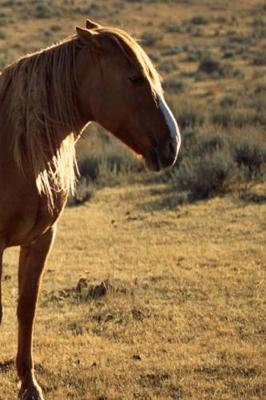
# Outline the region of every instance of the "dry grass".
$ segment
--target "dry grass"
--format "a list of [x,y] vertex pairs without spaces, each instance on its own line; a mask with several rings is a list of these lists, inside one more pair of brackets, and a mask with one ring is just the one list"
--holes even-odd
[[[35,338],[35,350],[38,376],[44,388],[47,400],[72,398],[91,399],[264,399],[263,365],[265,353],[264,297],[265,245],[265,228],[266,206],[245,202],[240,203],[232,198],[219,198],[193,205],[174,207],[166,186],[145,186],[136,184],[130,187],[105,189],[97,193],[92,201],[83,206],[67,209],[61,221],[58,237],[49,264],[40,301]],[[14,358],[16,325],[15,317],[16,283],[15,250],[9,250],[5,260],[4,303],[6,313],[0,336],[1,359],[0,368],[1,400],[15,396],[15,373],[13,364],[7,363]],[[78,297],[75,288],[81,276],[91,283],[99,283],[107,279],[117,288],[98,298]]]
[[[68,208],[61,221],[57,240],[49,262],[40,299],[35,336],[36,371],[47,400],[57,399],[134,400],[165,399],[252,400],[265,398],[265,278],[265,236],[266,198],[265,185],[252,186],[235,197],[221,197],[189,205],[177,206],[178,194],[168,185],[143,185],[142,181],[127,186],[127,175],[120,187],[104,189],[95,193],[91,201],[76,208]],[[147,50],[161,69],[163,77],[176,88],[168,98],[179,116],[197,132],[216,134],[221,130],[229,136],[265,141],[265,105],[266,69],[262,57],[257,61],[265,46],[265,5],[259,0],[245,0],[230,2],[223,0],[129,1],[68,1],[64,0],[29,2],[0,0],[0,68],[24,54],[49,44],[73,32],[76,25],[84,23],[86,16],[127,29],[136,37],[148,40]],[[0,329],[0,400],[12,399],[16,395],[14,359],[16,348],[17,249],[11,249],[6,253],[4,272],[4,322]],[[98,284],[108,279],[116,289],[107,290],[107,295],[97,298],[80,296],[75,289],[81,277],[93,284]],[[97,155],[106,137],[97,142],[95,133],[86,147],[83,141],[79,150],[83,159],[92,152]],[[210,57],[219,66],[218,73],[200,71],[201,61]],[[114,157],[122,152],[107,140],[104,147]]]

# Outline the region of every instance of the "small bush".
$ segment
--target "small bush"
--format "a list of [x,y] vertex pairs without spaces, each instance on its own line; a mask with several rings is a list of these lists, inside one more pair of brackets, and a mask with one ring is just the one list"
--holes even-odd
[[206,58],[206,51],[205,49],[201,47],[196,47],[198,48],[189,48],[187,51],[188,54],[187,55],[184,60],[184,61],[189,62],[198,62],[204,58],[205,56]]
[[177,22],[173,22],[171,21],[163,24],[163,28],[166,33],[176,33],[180,32],[180,27],[178,23]]
[[10,20],[10,15],[9,15],[4,12],[1,12],[0,10],[0,27],[3,27],[7,25]]
[[44,3],[37,4],[35,8],[34,16],[37,18],[42,19],[46,19],[58,16],[59,15],[59,11],[57,6],[55,6],[52,2],[48,2],[48,4]]
[[217,125],[225,128],[229,127],[232,123],[232,116],[230,110],[217,109],[213,111],[210,118],[212,123],[215,125]]
[[1,31],[0,32],[0,40],[5,40],[7,36],[6,33],[7,32]]
[[210,19],[206,17],[202,16],[196,16],[191,19],[191,23],[197,25],[205,25],[209,23],[210,21]]
[[174,60],[170,59],[167,59],[162,61],[159,66],[159,70],[165,72],[165,73],[169,73],[174,70],[177,66],[177,64]]
[[224,58],[226,59],[235,57],[235,50],[231,49],[229,49],[225,51],[224,50],[223,57]]
[[183,81],[181,81],[178,74],[174,75],[173,75],[166,79],[163,83],[163,85],[165,89],[168,93],[172,93],[172,94],[183,91],[185,87],[185,85]]
[[68,206],[77,206],[83,204],[88,201],[92,198],[95,192],[95,186],[90,181],[85,178],[81,178],[77,183],[75,193],[70,195],[67,202]]
[[234,75],[234,70],[230,64],[226,64],[221,62],[220,60],[212,58],[213,57],[206,57],[201,60],[201,61],[198,67],[196,78],[199,79],[203,78],[206,76],[210,76],[213,78],[217,79],[221,78],[230,77]]
[[262,167],[266,162],[266,146],[260,143],[256,142],[250,139],[240,140],[234,140],[232,147],[232,152],[234,159],[239,166],[243,168],[243,166],[247,168],[250,176],[257,175],[255,174],[260,174]]
[[170,106],[171,106],[180,126],[181,130],[188,128],[192,128],[203,125],[203,124],[205,120],[205,115],[203,110],[199,107],[197,107],[193,104],[183,104],[183,105],[178,102],[172,102],[170,100]]
[[185,193],[186,195],[183,201],[190,201],[207,198],[218,194],[227,193],[237,180],[247,180],[261,178],[266,165],[266,146],[261,144],[260,140],[253,138],[242,138],[234,139],[224,134],[215,134],[211,135],[201,134],[200,136],[194,128],[187,128],[182,132],[183,142],[178,161],[175,167],[162,176],[162,180],[173,184],[179,193]]
[[162,51],[161,54],[163,57],[166,56],[172,56],[177,54],[183,51],[183,47],[181,46],[175,46],[173,47],[167,48]]
[[61,26],[59,25],[52,25],[50,28],[51,31],[56,32],[60,31],[61,30]]
[[220,101],[220,106],[223,107],[231,107],[236,105],[237,104],[237,100],[234,96],[230,95],[225,95]]
[[262,51],[262,52],[255,55],[252,61],[252,64],[256,66],[265,66],[266,64],[266,55],[265,51]]
[[227,18],[224,16],[219,16],[216,18],[216,22],[220,24],[225,24],[227,22]]
[[211,153],[207,153],[203,157],[199,157],[192,159],[185,159],[180,166],[179,170],[176,177],[178,186],[183,191],[190,191],[190,200],[195,200],[208,198],[218,193],[225,193],[229,187],[230,184],[235,173],[235,164],[229,151],[222,150],[218,150]]
[[145,46],[149,47],[153,46],[162,39],[162,35],[158,32],[154,32],[146,31],[142,34],[141,39],[142,41]]

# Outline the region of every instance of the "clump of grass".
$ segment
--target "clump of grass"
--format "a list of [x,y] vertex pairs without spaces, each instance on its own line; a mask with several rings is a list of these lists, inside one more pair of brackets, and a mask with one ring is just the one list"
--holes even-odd
[[195,25],[205,25],[210,23],[210,19],[204,16],[195,16],[191,19],[191,23]]
[[141,39],[141,40],[144,46],[151,47],[158,43],[162,38],[162,36],[159,32],[151,31],[146,31],[142,34]]
[[172,170],[167,172],[162,175],[162,180],[174,185],[178,192],[182,194],[180,197],[181,202],[198,200],[229,192],[236,182],[247,181],[251,179],[260,179],[263,173],[263,169],[266,164],[266,148],[260,141],[253,138],[241,138],[233,139],[229,136],[225,134],[216,134],[208,135],[203,133],[197,134],[195,128],[186,128],[183,132],[183,143],[180,156],[176,165]]
[[238,127],[239,128],[243,128],[244,126],[265,125],[266,119],[264,115],[260,112],[260,108],[256,110],[244,109],[239,109],[233,110],[229,107],[215,107],[210,114],[210,120],[212,124],[225,128],[232,126]]
[[206,119],[205,111],[202,106],[193,102],[185,102],[181,99],[176,96],[169,96],[168,98],[169,104],[175,116],[182,131],[187,128],[199,127],[203,125]]
[[2,11],[0,11],[0,26],[2,27],[7,25],[10,20],[11,16],[10,18],[10,15]]
[[226,128],[232,125],[232,114],[230,110],[221,108],[222,109],[214,109],[212,113],[211,114],[210,119],[212,124],[217,125],[221,127]]
[[220,60],[213,57],[207,56],[202,59],[198,67],[197,73],[196,76],[197,79],[201,79],[205,77],[210,77],[217,79],[222,78],[229,77],[233,76],[234,72],[233,68],[230,64],[226,64],[220,61]]
[[85,178],[90,182],[100,185],[107,184],[111,184],[115,182],[118,178],[122,178],[122,176],[126,176],[133,172],[139,172],[144,168],[142,163],[125,151],[123,152],[119,151],[116,147],[112,147],[110,146],[109,150],[83,159],[79,163],[79,167],[80,175]]
[[162,61],[159,66],[159,70],[165,72],[165,73],[169,73],[174,70],[177,66],[177,64],[174,60],[170,59],[166,59]]
[[235,57],[235,50],[233,49],[227,49],[229,50],[225,50],[223,54],[223,58],[224,58],[226,59]]
[[51,1],[45,2],[42,1],[37,3],[35,7],[34,15],[36,18],[43,19],[47,19],[58,16],[59,14],[59,10],[57,6],[52,2]]
[[185,87],[185,83],[181,80],[178,74],[174,74],[166,79],[163,83],[163,85],[166,91],[169,93],[175,94],[175,93],[183,91]]
[[266,145],[255,141],[251,138],[247,138],[240,140],[239,137],[237,141],[236,138],[233,142],[232,151],[234,159],[239,167],[245,167],[248,173],[249,177],[260,174],[262,170],[262,166],[266,163]]
[[176,33],[180,32],[180,27],[178,23],[176,22],[170,21],[168,22],[163,24],[163,28],[166,33]]
[[78,206],[90,200],[93,196],[95,192],[96,188],[96,186],[89,180],[83,177],[81,177],[78,181],[76,187],[75,193],[70,195],[68,199],[67,205],[70,206]]
[[78,205],[83,203],[91,198],[96,190],[104,186],[112,186],[124,180],[129,180],[133,174],[142,172],[144,169],[144,164],[128,151],[114,139],[106,133],[99,127],[93,125],[90,129],[88,139],[81,139],[78,148],[78,166],[80,177],[77,183],[76,192],[69,200],[69,205]]
[[225,95],[220,101],[220,106],[223,107],[231,107],[236,105],[238,100],[237,99],[235,96],[229,95]]
[[181,190],[190,192],[190,200],[195,200],[208,198],[215,194],[224,193],[228,190],[231,181],[234,175],[235,168],[235,164],[229,151],[218,150],[208,154],[208,153],[201,157],[198,157],[194,159],[187,159],[182,162],[176,177],[178,182],[178,186]]
[[183,51],[183,47],[181,46],[172,46],[174,47],[170,47],[162,50],[161,55],[164,56],[172,56],[177,54]]
[[52,25],[50,28],[51,31],[56,32],[60,31],[62,29],[61,26],[56,24],[57,25]]
[[201,58],[204,58],[205,52],[205,50],[203,48],[198,48],[194,49],[190,49],[188,52],[187,56],[186,56],[184,61],[189,62],[197,62],[203,59]]
[[0,31],[0,40],[5,40],[7,36],[6,32],[2,31]]
[[257,54],[253,56],[252,64],[256,66],[265,66],[266,64],[266,55],[264,51],[263,51],[259,53],[257,53]]

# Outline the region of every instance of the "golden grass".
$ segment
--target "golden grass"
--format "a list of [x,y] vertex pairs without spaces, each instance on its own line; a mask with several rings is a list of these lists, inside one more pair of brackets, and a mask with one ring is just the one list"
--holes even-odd
[[[265,226],[266,204],[240,203],[233,198],[217,198],[206,202],[178,207],[172,206],[174,193],[169,193],[166,186],[144,186],[136,184],[119,188],[105,189],[97,193],[92,201],[83,206],[67,209],[61,221],[57,240],[49,262],[40,299],[35,338],[36,369],[47,399],[170,399],[264,399],[263,367],[265,351],[263,320],[265,258]],[[0,400],[15,397],[15,373],[13,364],[8,365],[8,361],[13,359],[15,351],[16,250],[9,250],[5,260],[4,303],[6,313],[0,336],[1,359],[0,366]],[[80,300],[68,293],[70,289],[74,289],[81,277],[99,283],[108,278],[124,290],[112,292],[98,299]]]
[[[233,197],[218,198],[189,205],[176,206],[176,195],[168,186],[136,184],[106,189],[96,193],[91,202],[79,207],[66,209],[59,226],[58,237],[49,262],[39,303],[34,345],[37,375],[47,399],[122,400],[177,399],[252,400],[265,398],[265,273],[265,229],[266,203],[242,202]],[[193,52],[200,48],[222,59],[221,45],[228,39],[230,31],[234,30],[237,34],[251,36],[255,18],[263,18],[263,3],[259,0],[224,1],[196,0],[177,2],[160,2],[96,1],[100,8],[90,12],[72,10],[79,7],[83,10],[94,2],[56,0],[49,3],[60,6],[61,14],[46,19],[28,18],[30,11],[25,13],[26,2],[21,2],[22,6],[3,6],[4,2],[0,0],[1,12],[11,19],[0,27],[0,33],[5,32],[6,37],[0,40],[1,56],[11,61],[26,53],[40,48],[73,33],[76,25],[85,24],[86,16],[94,18],[99,22],[120,26],[140,38],[144,31],[164,32],[161,39],[147,51],[157,57],[156,65],[168,57],[176,62],[176,67],[163,77],[176,73],[186,85],[183,93],[177,96],[181,103],[193,101],[196,108],[212,111],[212,107],[225,95],[233,95],[245,100],[244,90],[265,86],[265,66],[253,66],[250,57],[253,52],[261,51],[263,40],[258,39],[244,50],[244,44],[237,45],[234,57],[228,61],[233,67],[241,70],[244,78],[235,78],[196,80],[194,74],[200,61],[185,62],[188,51],[183,50],[164,57],[163,52],[176,46],[190,45]],[[4,276],[4,320],[0,330],[0,400],[16,398],[16,376],[14,362],[17,326],[15,316],[17,292],[17,249],[9,249],[5,255]],[[87,301],[78,299],[74,289],[81,277],[98,284],[108,278],[122,289],[109,293],[104,297]],[[199,15],[211,19],[207,25],[192,26],[192,31],[165,32],[162,26],[170,21],[182,26],[193,17]],[[263,126],[245,127],[245,135],[264,136]],[[265,199],[265,185],[255,189]],[[226,17],[226,23],[217,23],[217,17]],[[215,132],[210,124],[207,129]]]

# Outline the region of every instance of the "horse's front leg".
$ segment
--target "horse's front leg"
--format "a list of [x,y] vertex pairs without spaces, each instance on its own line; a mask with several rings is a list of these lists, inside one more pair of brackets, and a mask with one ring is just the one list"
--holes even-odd
[[2,278],[3,262],[3,251],[1,247],[0,248],[0,326],[1,324],[3,315],[2,302]]
[[37,298],[42,275],[49,251],[51,248],[55,234],[55,228],[53,227],[42,236],[28,246],[21,247],[19,263],[19,294],[17,314],[18,318],[18,342],[17,365],[17,370],[20,382],[19,400],[43,400],[42,392],[36,381],[34,374],[34,368],[32,354],[32,335]]

